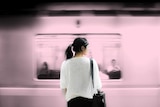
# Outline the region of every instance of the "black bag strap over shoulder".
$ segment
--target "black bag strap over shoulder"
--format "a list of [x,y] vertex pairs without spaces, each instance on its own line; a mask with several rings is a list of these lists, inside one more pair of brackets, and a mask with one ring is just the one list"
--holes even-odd
[[[92,107],[106,107],[105,93],[104,92],[97,89],[97,92],[99,93],[95,93],[93,96],[93,100]],[[92,79],[93,89],[94,87],[94,70],[93,63],[93,59],[90,59],[90,70]]]
[[[93,63],[93,59],[90,59],[90,69],[92,80],[92,84],[94,89],[94,72]],[[97,89],[97,92],[100,93],[101,91]]]
[[94,72],[93,69],[94,71],[93,66],[93,61],[94,60],[90,59],[90,70],[92,79],[93,89],[94,87]]

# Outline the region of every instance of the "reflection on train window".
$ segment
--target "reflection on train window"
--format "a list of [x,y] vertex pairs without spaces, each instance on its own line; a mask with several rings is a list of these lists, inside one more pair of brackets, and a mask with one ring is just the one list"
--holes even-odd
[[121,79],[122,72],[122,68],[120,63],[121,57],[120,53],[121,45],[121,35],[116,33],[111,34],[105,33],[107,34],[102,33],[104,34],[98,33],[100,34],[40,34],[36,35],[36,75],[37,79],[60,79],[60,68],[61,64],[65,59],[64,52],[68,45],[72,43],[73,40],[78,36],[85,37],[88,41],[89,42],[88,51],[87,57],[93,57],[97,62],[99,67],[100,73],[101,78],[110,80],[111,79]]

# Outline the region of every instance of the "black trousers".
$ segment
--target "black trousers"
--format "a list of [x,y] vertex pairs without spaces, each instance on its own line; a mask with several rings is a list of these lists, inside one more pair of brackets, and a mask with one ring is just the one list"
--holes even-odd
[[67,107],[92,107],[92,101],[94,100],[82,97],[77,97],[75,98],[74,98],[67,102]]

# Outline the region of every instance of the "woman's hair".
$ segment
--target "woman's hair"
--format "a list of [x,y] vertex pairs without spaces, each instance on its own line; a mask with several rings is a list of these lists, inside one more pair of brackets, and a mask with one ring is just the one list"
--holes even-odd
[[69,45],[66,50],[65,52],[66,58],[67,59],[69,59],[73,57],[72,47],[73,47],[73,51],[76,53],[83,51],[81,49],[82,45],[83,47],[84,45],[85,49],[88,44],[88,42],[86,38],[85,38],[78,37],[74,39],[73,44]]

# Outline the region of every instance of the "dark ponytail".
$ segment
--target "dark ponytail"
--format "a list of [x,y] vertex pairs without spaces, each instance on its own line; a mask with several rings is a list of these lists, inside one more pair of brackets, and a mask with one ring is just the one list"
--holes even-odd
[[66,58],[67,59],[69,59],[73,57],[72,46],[73,45],[69,45],[66,50],[65,52]]
[[67,59],[69,59],[73,57],[72,46],[73,48],[73,52],[74,50],[75,54],[82,51],[81,48],[83,45],[86,49],[86,47],[88,44],[88,42],[86,38],[84,38],[78,37],[74,39],[73,44],[69,45],[65,52],[66,58]]

